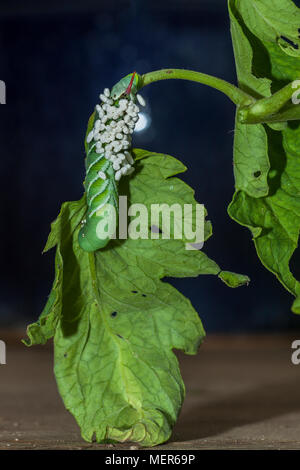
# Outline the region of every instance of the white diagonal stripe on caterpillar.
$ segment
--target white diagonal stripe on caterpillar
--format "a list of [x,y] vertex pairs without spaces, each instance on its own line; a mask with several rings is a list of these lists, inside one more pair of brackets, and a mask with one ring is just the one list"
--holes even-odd
[[[105,180],[104,182],[105,184],[104,188],[103,188],[91,197],[92,198],[87,201],[88,203],[89,208],[92,204],[94,199],[100,196],[107,188],[109,184],[109,180]],[[100,179],[99,177],[96,179]]]
[[103,155],[99,155],[95,161],[91,163],[86,171],[86,174],[88,174],[91,168],[103,158]]
[[[90,181],[87,189],[85,190],[88,192],[89,192],[93,184],[97,182],[100,178],[103,182],[103,180],[106,180],[106,176],[104,172],[105,171],[98,171],[96,176]],[[104,177],[100,176],[99,172],[100,173],[104,175]],[[105,187],[102,192],[103,192],[105,188],[106,189]]]
[[89,214],[89,218],[91,218],[93,215],[95,213],[103,207],[109,200],[111,196],[109,195],[107,195],[107,196],[103,202]]

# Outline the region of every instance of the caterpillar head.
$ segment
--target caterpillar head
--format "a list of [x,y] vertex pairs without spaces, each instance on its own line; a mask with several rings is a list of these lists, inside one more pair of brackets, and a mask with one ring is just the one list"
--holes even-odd
[[135,72],[128,75],[122,79],[115,85],[114,86],[111,91],[111,97],[113,100],[117,100],[124,94],[130,95],[131,97],[136,95],[137,92],[139,88],[139,82],[140,78],[138,74]]

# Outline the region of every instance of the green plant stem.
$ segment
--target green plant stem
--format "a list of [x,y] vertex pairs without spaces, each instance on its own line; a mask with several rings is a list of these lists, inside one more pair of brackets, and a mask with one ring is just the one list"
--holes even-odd
[[290,105],[284,107],[284,109],[279,112],[272,115],[262,116],[256,116],[245,114],[243,113],[244,109],[241,110],[239,116],[239,121],[244,124],[248,124],[271,123],[279,123],[291,121],[296,120],[300,120],[300,105]]
[[141,88],[151,83],[163,80],[172,79],[181,79],[195,82],[210,86],[222,92],[231,99],[232,102],[238,106],[248,106],[255,103],[255,99],[237,87],[223,80],[203,73],[182,69],[161,69],[163,70],[154,71],[141,76]]
[[292,105],[288,103],[292,96],[296,90],[293,86],[293,81],[269,97],[257,100],[234,85],[216,77],[194,71],[182,69],[170,69],[163,69],[147,73],[141,76],[140,89],[151,83],[163,80],[174,79],[179,79],[191,81],[206,85],[216,89],[222,92],[231,99],[231,101],[239,107],[239,121],[246,124],[269,123],[284,122],[292,120],[300,120],[300,106]]
[[243,123],[253,124],[265,122],[284,122],[284,121],[300,119],[300,107],[294,104],[288,103],[297,90],[293,85],[293,81],[269,97],[260,99],[255,103],[246,108],[240,110],[240,121]]

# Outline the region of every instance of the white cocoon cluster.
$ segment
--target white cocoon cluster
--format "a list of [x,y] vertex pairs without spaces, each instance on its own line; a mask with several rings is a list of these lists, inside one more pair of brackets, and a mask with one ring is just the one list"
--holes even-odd
[[[139,118],[139,107],[128,97],[124,97],[116,101],[112,99],[108,87],[100,95],[101,104],[96,105],[97,118],[91,131],[88,135],[86,140],[88,144],[94,140],[93,147],[97,153],[102,154],[111,162],[115,173],[115,180],[119,181],[122,176],[131,174],[134,170],[133,165],[134,161],[130,153],[131,143],[131,135]],[[145,105],[144,99],[139,95],[137,95],[138,102],[143,106]],[[107,177],[102,171],[100,176],[103,180]]]

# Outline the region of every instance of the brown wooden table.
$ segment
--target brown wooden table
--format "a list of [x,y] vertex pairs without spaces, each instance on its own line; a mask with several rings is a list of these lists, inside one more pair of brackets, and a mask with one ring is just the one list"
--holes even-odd
[[[158,448],[171,449],[300,449],[300,366],[291,364],[291,344],[294,339],[300,339],[300,334],[277,336],[208,336],[197,356],[179,356],[183,376],[186,384],[187,394],[181,415],[176,426],[171,441]],[[52,370],[52,345],[28,349],[17,341],[23,332],[1,332],[1,339],[7,342],[7,365],[0,365],[0,449],[108,449],[107,445],[90,444],[83,441],[73,417],[65,410],[58,394]],[[134,444],[124,444],[113,448],[129,448]]]

